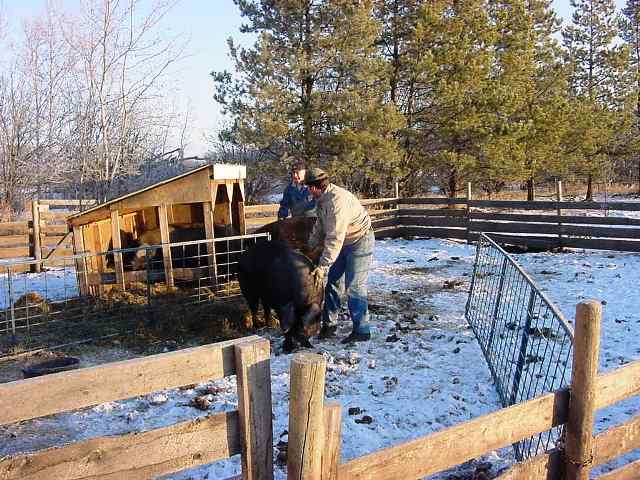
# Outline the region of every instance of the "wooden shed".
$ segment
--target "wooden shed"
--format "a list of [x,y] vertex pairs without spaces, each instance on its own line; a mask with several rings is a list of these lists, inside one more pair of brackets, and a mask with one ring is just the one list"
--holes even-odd
[[[202,240],[216,238],[215,231],[221,229],[239,235],[246,235],[244,207],[244,180],[246,176],[246,167],[239,165],[214,164],[200,167],[117,198],[67,218],[69,229],[73,231],[74,252],[95,254],[113,249],[126,248],[129,241],[147,237],[154,230],[162,245],[171,243],[170,232],[178,228],[199,227],[203,234]],[[125,271],[122,254],[113,254],[113,267],[108,269],[105,255],[87,256],[76,260],[81,295],[96,294],[106,284],[122,288],[134,281],[144,281],[144,272]],[[174,285],[174,273],[171,260],[171,248],[163,247],[164,278],[168,287]],[[214,242],[206,244],[211,262],[212,276],[215,282],[215,255]]]

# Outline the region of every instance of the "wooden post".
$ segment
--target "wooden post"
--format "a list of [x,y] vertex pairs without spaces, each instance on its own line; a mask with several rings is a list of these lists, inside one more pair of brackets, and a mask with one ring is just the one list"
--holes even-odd
[[238,185],[241,198],[239,199],[237,204],[238,208],[238,214],[239,222],[238,229],[239,235],[246,235],[246,230],[245,207],[245,196],[244,181],[240,179],[238,182]]
[[340,460],[341,419],[341,406],[336,402],[332,402],[324,405],[324,422],[325,442],[322,451],[322,480],[338,480],[338,468]]
[[467,202],[466,209],[467,231],[467,243],[471,242],[471,212],[472,190],[472,186],[471,182],[467,182],[466,196]]
[[[88,288],[87,265],[84,257],[77,257],[75,260],[76,272],[78,283],[79,291],[82,296],[88,295],[89,290]],[[77,255],[83,254],[85,250],[84,245],[82,227],[80,226],[73,226],[73,231],[74,253]]]
[[561,219],[562,213],[561,202],[563,201],[562,182],[561,180],[556,180],[556,194],[557,208],[558,224],[557,222],[558,228],[558,246],[562,248],[562,223]]
[[[121,243],[120,226],[119,211],[114,209],[111,213],[111,227],[112,245],[114,250],[122,248]],[[122,259],[122,254],[118,252],[113,254],[114,262],[114,266],[117,286],[123,289],[125,288],[123,260]]]
[[588,480],[593,456],[592,451],[593,435],[592,437],[595,400],[595,387],[598,363],[601,310],[601,303],[592,300],[579,303],[576,308],[574,347],[571,390],[569,406],[568,419],[566,426],[566,456],[567,480]]
[[228,202],[225,207],[226,208],[225,215],[227,219],[226,225],[231,225],[235,227],[233,224],[233,204],[232,206],[233,198],[233,182],[229,181],[225,181],[224,185],[226,189]]
[[394,183],[394,194],[396,199],[399,199],[400,195],[399,194],[399,182],[396,180]]
[[214,239],[215,239],[215,235],[213,219],[213,211],[214,205],[210,202],[203,202],[203,206],[205,229],[205,238],[210,241],[206,243],[207,253],[207,258],[209,274],[211,280],[210,282],[211,286],[215,291],[217,288],[217,272],[216,251]]
[[163,250],[163,259],[165,274],[165,282],[167,287],[170,288],[174,287],[174,282],[172,266],[171,249],[169,246],[170,240],[168,221],[168,209],[166,204],[162,204],[158,206],[158,216],[160,227],[162,248]]
[[235,358],[237,382],[239,420],[240,427],[241,445],[242,476],[243,480],[271,480],[273,476],[273,447],[270,349],[269,341],[265,339],[257,339],[250,342],[235,345]]
[[291,362],[290,388],[288,462],[287,463],[288,478],[310,480],[320,480],[322,472],[322,452],[324,445],[324,390],[326,361],[322,355],[306,353],[295,354]]
[[32,200],[32,218],[33,246],[33,256],[36,261],[32,266],[32,271],[37,273],[41,271],[42,247],[41,243],[40,230],[40,217],[39,204],[38,200]]

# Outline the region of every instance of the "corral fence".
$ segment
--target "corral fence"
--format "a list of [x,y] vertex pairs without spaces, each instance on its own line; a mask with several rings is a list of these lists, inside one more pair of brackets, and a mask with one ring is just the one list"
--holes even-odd
[[[248,235],[134,248],[96,254],[80,254],[43,260],[25,260],[9,264],[0,269],[0,358],[44,348],[56,348],[106,337],[115,337],[134,330],[141,326],[154,327],[160,324],[173,329],[179,322],[175,318],[195,320],[199,319],[206,325],[218,311],[210,309],[213,303],[241,295],[237,279],[237,264],[241,253],[259,240],[268,238],[267,234]],[[115,252],[125,257],[139,257],[142,265],[140,269],[126,271],[124,288],[117,283],[116,273],[112,272],[86,274],[89,269],[76,267],[94,266],[99,263],[108,265]],[[166,283],[166,263],[158,253],[167,246],[171,251],[172,283]],[[31,270],[34,263],[38,264],[41,273],[15,273],[16,270]],[[81,292],[80,285],[89,285],[88,295]],[[183,313],[188,306],[190,315]]]
[[[29,258],[38,260],[73,254],[73,242],[66,223],[67,216],[95,205],[96,201],[91,199],[82,200],[72,199],[67,200],[53,199],[32,200],[30,210],[31,220],[26,220],[0,223],[0,260],[20,258]],[[39,272],[40,263],[36,262],[29,264],[16,264],[14,272],[22,271],[18,269],[31,268]],[[54,260],[49,264],[56,264]]]
[[[539,201],[489,200],[473,200],[470,183],[465,198],[387,198],[362,200],[372,218],[377,238],[421,236],[470,240],[476,240],[481,232],[490,233],[496,243],[547,249],[563,247],[600,249],[619,251],[640,251],[640,202],[589,202],[564,200],[559,182],[555,199]],[[72,240],[65,222],[68,215],[94,205],[96,201],[90,200],[34,200],[31,205],[32,220],[0,223],[0,260],[27,257],[34,259],[53,258],[72,254]],[[277,204],[245,206],[247,231],[253,231],[265,224],[276,220]],[[29,266],[38,269],[38,262]]]
[[[223,459],[240,453],[243,479],[269,480],[273,478],[272,419],[269,342],[254,337],[8,383],[0,384],[0,426],[204,381],[236,375],[238,386],[238,410],[215,414],[143,432],[119,434],[80,441],[66,446],[0,458],[0,477],[6,479],[151,478]],[[597,376],[601,307],[598,302],[590,301],[577,305],[575,344],[571,386],[428,435],[342,462],[340,458],[341,406],[335,402],[324,403],[326,359],[320,354],[298,353],[291,360],[290,378],[287,479],[320,478],[324,480],[402,480],[423,478],[449,469],[489,452],[529,438],[534,435],[564,425],[564,442],[515,466],[499,475],[498,480],[545,478],[551,480],[589,478],[589,470],[640,447],[640,415],[593,436],[593,412],[622,401],[640,392],[640,361]],[[636,479],[640,470],[640,459],[597,477],[603,480]]]
[[532,201],[490,200],[473,200],[470,183],[465,198],[398,198],[398,209],[396,213],[398,232],[399,236],[429,236],[439,238],[450,238],[475,241],[481,233],[489,233],[494,242],[528,248],[550,249],[565,247],[640,252],[640,202],[608,202],[564,201],[560,184],[556,200]]
[[[573,331],[558,309],[553,305],[526,272],[498,245],[486,235],[481,234],[477,243],[476,257],[469,296],[465,311],[466,317],[476,336],[492,374],[503,406],[507,407],[565,387],[569,382],[570,368],[573,346]],[[559,427],[514,444],[516,457],[520,460],[536,455],[539,450],[546,450],[559,440],[562,433]]]
[[[562,442],[512,467],[498,476],[498,480],[544,479],[551,480],[586,480],[592,468],[606,464],[640,447],[640,415],[593,436],[593,412],[640,394],[640,360],[597,376],[601,309],[599,302],[589,301],[577,305],[574,354],[570,386],[500,410],[449,428],[343,462],[340,457],[341,414],[339,404],[323,402],[326,361],[320,354],[299,354],[292,360],[289,417],[288,478],[313,478],[349,480],[396,480],[419,479],[445,471],[500,448],[530,439],[540,433],[562,428],[564,433]],[[602,480],[628,480],[640,478],[640,459],[596,477]]]
[[[565,247],[640,252],[640,202],[601,202],[567,201],[562,198],[560,185],[556,200],[530,201],[502,200],[473,200],[470,183],[465,198],[390,198],[361,200],[371,216],[376,238],[415,237],[447,238],[474,241],[478,239],[481,233],[488,233],[495,242],[501,245],[512,245],[524,248],[552,249]],[[245,206],[247,229],[254,230],[267,223],[276,220],[277,204]]]
[[[397,236],[396,231],[398,225],[396,216],[398,204],[401,199],[395,198],[382,198],[378,199],[362,199],[361,203],[367,210],[372,220],[372,226],[375,232],[376,238],[391,237]],[[248,232],[256,230],[262,226],[277,220],[277,212],[279,208],[279,204],[266,204],[262,205],[252,205],[244,207],[246,217],[245,221]]]
[[7,383],[0,385],[0,426],[174,388],[236,376],[238,404],[234,410],[202,416],[146,431],[100,437],[26,454],[18,454],[0,459],[0,478],[5,479],[48,479],[108,478],[144,479],[153,478],[240,455],[243,475],[233,479],[266,480],[273,478],[270,349],[269,341],[255,336],[162,354]]

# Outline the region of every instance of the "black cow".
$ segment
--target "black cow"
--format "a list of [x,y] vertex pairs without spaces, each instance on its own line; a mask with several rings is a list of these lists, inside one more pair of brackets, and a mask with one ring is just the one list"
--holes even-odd
[[241,290],[250,307],[253,322],[256,323],[258,307],[262,301],[265,319],[269,321],[272,309],[277,312],[282,330],[285,334],[285,341],[283,347],[286,351],[291,351],[299,344],[310,348],[309,337],[319,330],[321,307],[324,293],[322,286],[316,288],[311,273],[315,266],[311,260],[304,255],[291,249],[285,243],[261,241],[242,254],[239,261],[238,276]]
[[[127,248],[138,249],[137,251],[126,252],[122,254],[124,270],[140,270],[145,268],[145,258],[148,253],[151,257],[149,260],[154,267],[162,263],[163,256],[162,248],[149,249],[145,247],[162,244],[160,229],[152,229],[141,232],[136,240],[130,232],[121,231],[121,244],[123,249]],[[176,268],[194,268],[206,266],[208,253],[207,242],[171,247],[172,265]],[[203,226],[188,227],[169,225],[169,239],[170,243],[190,242],[205,239],[205,231]],[[216,242],[216,256],[229,252],[233,253],[239,251],[238,241],[231,241],[227,242]],[[229,225],[214,225],[214,234],[216,238],[221,238],[235,235],[235,230]],[[113,268],[114,264],[113,253],[109,252],[106,256],[107,266]],[[109,251],[112,251],[112,240],[109,244]],[[237,253],[234,259],[237,263]]]
[[[139,247],[139,241],[134,238],[133,233],[122,230],[120,231],[121,245],[121,249],[130,249]],[[122,259],[125,270],[131,270],[136,257],[136,251],[122,252]],[[111,239],[108,245],[108,252],[105,256],[106,260],[106,266],[110,268],[114,268],[115,264],[114,256],[112,252],[113,248],[113,240]]]

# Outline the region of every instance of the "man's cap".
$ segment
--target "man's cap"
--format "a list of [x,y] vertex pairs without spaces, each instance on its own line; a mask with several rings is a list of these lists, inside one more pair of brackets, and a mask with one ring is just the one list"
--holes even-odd
[[304,183],[306,184],[318,182],[328,179],[328,176],[326,172],[319,168],[315,167],[313,168],[307,169],[305,175],[304,179]]

